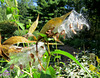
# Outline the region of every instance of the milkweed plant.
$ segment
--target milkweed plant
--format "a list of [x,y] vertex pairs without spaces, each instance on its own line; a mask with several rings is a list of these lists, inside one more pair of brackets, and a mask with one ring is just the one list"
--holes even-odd
[[[90,62],[89,64],[88,61],[87,56],[83,56],[80,58],[78,57],[78,53],[76,57],[75,57],[69,53],[58,49],[56,48],[55,50],[51,50],[50,45],[54,45],[57,47],[58,43],[60,45],[64,45],[64,43],[59,40],[59,36],[64,35],[62,36],[65,40],[65,38],[71,38],[75,35],[77,35],[86,28],[89,29],[90,27],[87,21],[83,16],[83,15],[78,13],[74,10],[72,10],[72,11],[60,17],[57,17],[50,20],[46,23],[38,34],[40,36],[36,37],[35,37],[33,33],[35,30],[38,24],[39,18],[39,14],[37,17],[36,22],[35,20],[29,29],[28,33],[22,37],[23,36],[15,36],[11,37],[2,43],[2,45],[0,42],[0,54],[3,58],[0,61],[0,62],[4,62],[5,66],[1,65],[0,68],[1,69],[0,73],[0,77],[9,78],[60,78],[64,77],[69,78],[73,78],[77,77],[78,78],[83,78],[81,77],[88,78],[86,77],[92,78],[92,76],[91,72],[93,72],[94,76],[99,77],[100,73],[100,70],[97,70],[97,68],[93,66],[94,65]],[[52,63],[51,58],[55,59],[61,57],[58,55],[63,55],[70,58],[72,61],[67,65],[66,66],[64,62],[55,61],[55,62],[52,66],[51,61]],[[29,38],[31,36],[35,39],[32,41],[28,40],[28,36]],[[57,43],[50,43],[53,37],[56,42]],[[62,63],[64,67],[60,67],[57,62]],[[98,64],[98,68],[100,64],[100,60],[97,56]],[[21,26],[21,23],[19,23],[16,21],[14,22],[17,22],[17,25]],[[22,42],[22,46],[18,46],[21,44]],[[21,27],[22,29],[24,28],[22,27]],[[64,72],[64,74],[61,73]],[[1,36],[1,33],[0,35]],[[1,38],[0,39],[1,41]],[[82,60],[84,61],[81,61]]]

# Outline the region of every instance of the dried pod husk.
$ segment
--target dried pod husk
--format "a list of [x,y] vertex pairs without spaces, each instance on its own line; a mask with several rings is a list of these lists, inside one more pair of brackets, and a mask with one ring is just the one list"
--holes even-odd
[[14,64],[11,64],[10,66],[10,70],[11,68],[13,71],[14,67]]
[[30,56],[33,60],[34,58],[34,54],[31,53]]
[[21,71],[23,69],[23,65],[21,64],[19,66]]

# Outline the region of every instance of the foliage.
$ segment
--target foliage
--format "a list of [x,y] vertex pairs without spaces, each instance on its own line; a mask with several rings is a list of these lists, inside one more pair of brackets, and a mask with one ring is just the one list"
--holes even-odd
[[[11,37],[15,30],[17,30],[17,24],[13,22],[7,21],[2,21],[4,22],[0,22],[0,31],[2,35],[2,37],[5,41],[5,38]],[[8,32],[9,32],[9,33],[8,34]]]
[[[70,60],[68,64],[65,66],[65,65],[58,67],[60,66],[56,66],[56,63],[54,67],[59,69],[58,70],[57,72],[56,70],[56,72],[59,78],[60,77],[68,77],[66,78],[71,77],[71,78],[76,77],[83,77],[88,78],[89,77],[85,71],[83,71],[83,69],[78,66],[75,62],[75,61],[68,59]],[[87,69],[90,74],[91,72],[92,78],[97,77],[98,78],[100,76],[99,72],[100,74],[99,69],[100,71],[99,67],[100,65],[95,66],[97,65],[96,64],[95,59],[94,61],[95,57],[95,54],[90,54],[85,51],[84,55],[81,53],[76,54],[76,57],[79,62],[80,60],[80,64],[86,68],[84,69]],[[90,55],[94,55],[94,60],[93,57],[93,56]],[[95,70],[96,69],[96,71],[92,71]]]
[[[85,54],[85,49],[88,49],[87,52],[93,52],[94,50],[94,53],[99,52],[99,42],[99,33],[98,35],[99,29],[99,17],[98,8],[97,6],[93,6],[93,4],[98,4],[98,0],[95,1],[97,2],[92,3],[93,0],[69,0],[40,0],[33,1],[38,4],[37,5],[33,5],[32,0],[0,0],[1,1],[1,5],[0,9],[1,11],[4,7],[4,11],[0,12],[1,16],[4,12],[5,15],[0,17],[0,21],[4,21],[0,23],[0,35],[2,35],[2,39],[3,37],[8,40],[2,40],[2,45],[0,42],[0,54],[4,59],[0,59],[0,67],[2,71],[0,71],[0,76],[3,77],[10,77],[21,78],[25,77],[38,78],[45,78],[68,77],[72,77],[72,75],[79,77],[99,77],[100,73],[100,61],[99,57],[94,54],[87,56],[89,54]],[[81,32],[83,34],[82,35],[78,37],[73,37],[76,39],[73,39],[65,40],[65,44],[67,42],[71,45],[75,47],[80,49],[84,49],[84,50],[83,54],[77,54],[76,57],[75,57],[67,52],[61,50],[57,50],[57,44],[59,43],[49,43],[52,42],[52,37],[57,41],[61,43],[62,43],[59,39],[58,41],[59,35],[63,35],[66,39],[65,34],[67,34],[67,36],[72,37],[71,35],[77,34]],[[88,19],[92,22],[92,26],[90,31],[87,33],[89,34],[85,33],[79,30],[82,30],[82,27],[86,32],[85,27],[85,26],[89,28],[89,26],[84,18],[81,14],[84,10],[84,16],[89,15]],[[64,55],[72,59],[67,66],[64,62],[60,61],[62,56],[60,55]],[[50,45],[56,45],[56,50],[52,50],[52,48],[50,48]],[[64,14],[74,8],[76,11],[71,11],[70,13],[66,14]],[[41,29],[40,33],[37,31],[35,31],[36,27],[39,30]],[[96,67],[95,58],[96,57],[97,65]],[[80,15],[76,12],[77,11],[80,12]],[[8,20],[10,21],[6,22],[3,20]],[[10,37],[12,35],[18,35],[16,36]],[[32,25],[31,20],[34,21]],[[29,41],[31,40],[38,40],[36,41]],[[3,65],[7,62],[6,66]],[[63,67],[59,66],[62,64]],[[87,8],[82,8],[83,6]],[[43,24],[45,26],[42,28]],[[1,37],[0,36],[0,41],[1,41]],[[41,43],[40,39],[41,40],[43,41]],[[89,4],[89,6],[87,5],[85,4]],[[75,16],[71,16],[75,14]],[[50,64],[54,62],[54,64]],[[28,29],[29,27],[29,30],[25,30]],[[69,17],[66,16],[70,15],[69,16]],[[40,14],[40,19],[39,17]],[[51,28],[54,27],[53,29]]]

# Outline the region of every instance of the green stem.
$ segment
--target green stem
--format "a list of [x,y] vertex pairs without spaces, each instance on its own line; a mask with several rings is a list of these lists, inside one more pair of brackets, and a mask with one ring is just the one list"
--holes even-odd
[[[14,13],[12,13],[12,15],[15,21],[15,24],[17,22],[14,16]],[[20,29],[18,24],[18,27],[19,35],[21,35]]]
[[48,59],[46,69],[46,71],[49,65],[50,59],[51,57],[50,50],[48,42],[47,41],[48,53]]
[[[32,75],[26,71],[25,71],[22,69],[21,71],[29,75],[30,76]],[[15,67],[19,69],[19,67],[15,65]]]
[[[31,65],[32,67],[32,63],[31,61],[30,72],[31,78],[32,76],[32,69]],[[33,60],[32,59],[32,61],[33,61]]]
[[[59,66],[59,59],[57,57],[57,62]],[[56,51],[57,49],[57,44],[56,45]],[[57,43],[56,41],[54,42]],[[58,57],[58,54],[57,55]]]

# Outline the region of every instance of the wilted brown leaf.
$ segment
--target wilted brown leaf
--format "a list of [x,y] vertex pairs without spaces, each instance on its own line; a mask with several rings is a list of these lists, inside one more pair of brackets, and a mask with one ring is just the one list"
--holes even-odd
[[12,37],[11,37],[5,41],[4,40],[3,45],[12,45],[18,43],[30,43],[35,41],[30,41],[25,38],[26,37],[18,36],[14,36]]

